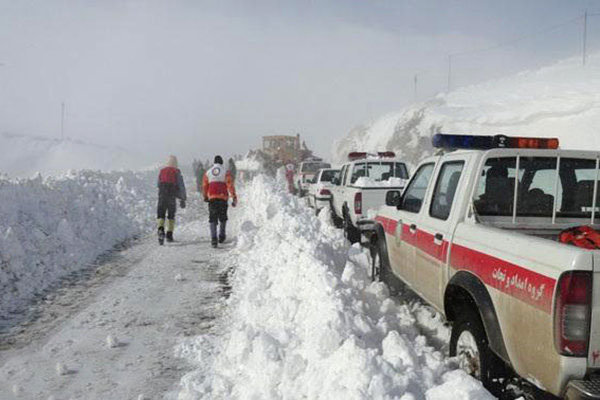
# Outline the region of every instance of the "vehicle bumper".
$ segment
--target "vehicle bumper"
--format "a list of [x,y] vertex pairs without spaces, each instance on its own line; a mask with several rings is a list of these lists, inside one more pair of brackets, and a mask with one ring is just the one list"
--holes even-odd
[[331,199],[329,198],[315,198],[315,208],[318,210],[322,209],[331,204]]
[[566,389],[564,399],[567,400],[593,400],[600,399],[600,376],[597,376],[590,379],[582,380],[574,380],[569,382]]

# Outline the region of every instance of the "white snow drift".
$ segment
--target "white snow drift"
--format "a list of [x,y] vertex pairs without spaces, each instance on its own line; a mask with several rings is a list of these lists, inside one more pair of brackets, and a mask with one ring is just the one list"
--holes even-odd
[[40,176],[32,179],[14,180],[0,177],[0,320],[64,276],[80,269],[92,262],[101,254],[121,242],[139,233],[153,222],[153,211],[156,194],[155,184],[156,172],[140,172],[104,173],[88,171],[71,172],[62,177],[44,179]]
[[356,128],[334,146],[334,159],[339,162],[345,160],[349,151],[375,151],[392,150],[414,165],[431,152],[430,136],[437,132],[464,134],[496,134],[553,137],[560,138],[562,149],[581,149],[583,144],[586,149],[600,150],[600,136],[597,131],[600,124],[600,54],[595,54],[585,67],[581,67],[581,60],[576,58],[568,59],[538,70],[528,71],[504,78],[461,88],[448,93],[443,93],[428,101],[414,104],[396,113],[389,114],[363,127]]
[[369,259],[366,251],[357,246],[348,248],[341,232],[332,226],[325,211],[318,219],[294,197],[287,194],[282,183],[277,185],[263,176],[258,176],[241,196],[244,205],[237,248],[231,262],[236,264],[232,295],[229,301],[229,314],[223,322],[224,336],[217,338],[212,351],[206,352],[215,338],[201,336],[178,351],[198,364],[198,372],[183,377],[179,399],[318,399],[485,399],[492,398],[480,383],[458,370],[444,354],[444,341],[449,334],[439,315],[420,304],[400,304],[389,296],[386,287],[380,283],[372,283],[368,275]]

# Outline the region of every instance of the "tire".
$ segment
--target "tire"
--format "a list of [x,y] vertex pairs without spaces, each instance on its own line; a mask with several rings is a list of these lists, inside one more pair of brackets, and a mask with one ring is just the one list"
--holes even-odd
[[343,220],[339,217],[337,215],[332,205],[330,208],[331,212],[331,216],[333,223],[336,228],[343,228]]
[[352,244],[360,242],[361,238],[361,235],[360,230],[353,225],[347,213],[345,213],[344,216],[344,229],[345,235],[348,241]]
[[372,280],[384,283],[388,287],[390,294],[395,295],[399,293],[402,286],[401,280],[394,275],[391,269],[387,253],[385,239],[378,236],[371,245],[372,269],[371,274]]
[[494,373],[497,369],[497,360],[490,348],[486,333],[480,317],[477,311],[471,308],[465,310],[460,312],[458,318],[454,323],[452,327],[449,352],[451,357],[458,357],[459,366],[468,374],[480,380],[487,389],[491,391],[498,389],[492,386],[496,374]]

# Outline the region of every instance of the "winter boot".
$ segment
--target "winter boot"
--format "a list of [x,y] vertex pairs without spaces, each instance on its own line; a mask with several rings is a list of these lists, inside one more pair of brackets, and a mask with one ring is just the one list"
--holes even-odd
[[219,238],[218,236],[219,243],[223,243],[225,241],[226,237],[226,223],[225,221],[221,221],[219,225]]
[[210,228],[211,244],[213,248],[216,248],[218,246],[217,231],[217,223],[215,222],[210,222]]
[[175,220],[173,219],[168,219],[167,222],[167,229],[166,236],[167,242],[173,242],[173,233],[175,225]]
[[158,229],[158,239],[159,245],[163,245],[164,243],[165,238],[165,234],[164,227],[160,226]]

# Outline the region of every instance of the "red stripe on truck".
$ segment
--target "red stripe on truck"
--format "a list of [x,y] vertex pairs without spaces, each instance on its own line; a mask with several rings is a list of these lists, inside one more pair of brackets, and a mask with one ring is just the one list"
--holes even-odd
[[[553,300],[553,294],[556,280],[547,276],[543,275],[493,256],[456,244],[452,244],[450,255],[450,266],[456,270],[463,270],[471,272],[478,276],[485,284],[511,296],[525,302],[546,313],[551,313]],[[445,241],[440,245],[434,244],[434,235],[418,229],[415,233],[410,232],[410,225],[402,224],[402,240],[428,254],[443,263],[447,262],[449,242]],[[396,235],[397,221],[386,217],[378,216],[374,219],[379,222],[387,234]]]
[[486,284],[527,303],[547,313],[551,313],[554,288],[556,283],[555,279],[532,271],[506,261],[472,249],[455,244],[453,244],[450,253],[450,265],[457,270],[466,270],[474,273]]
[[385,232],[391,235],[395,235],[395,233],[397,226],[397,222],[396,220],[380,216],[378,216],[374,219],[381,224]]

